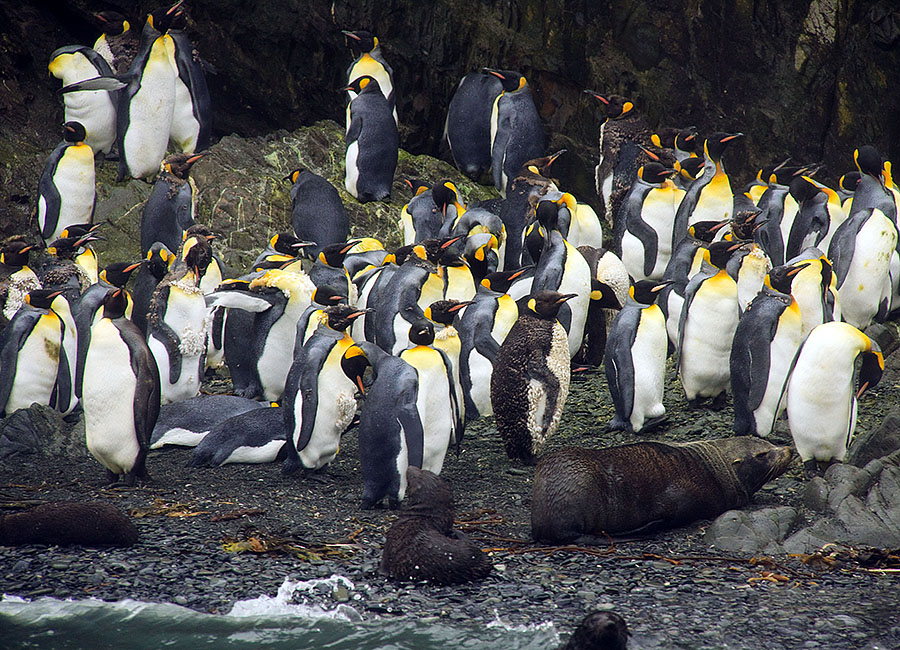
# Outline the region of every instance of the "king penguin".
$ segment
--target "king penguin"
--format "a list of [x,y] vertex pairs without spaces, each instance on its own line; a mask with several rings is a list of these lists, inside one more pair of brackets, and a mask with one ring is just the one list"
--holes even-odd
[[[364,30],[356,31],[343,30],[342,33],[349,38],[352,49],[357,50],[361,53],[347,70],[347,80],[348,86],[353,86],[354,82],[364,76],[370,76],[378,82],[378,87],[387,101],[392,113],[395,125],[398,124],[395,93],[393,81],[393,71],[382,55],[379,39],[372,33]],[[358,89],[347,88],[349,103],[353,101],[359,93]],[[351,119],[348,104],[347,123],[347,131],[350,129]]]
[[346,147],[345,160],[345,186],[348,192],[361,202],[378,201],[389,197],[398,158],[399,136],[397,125],[391,114],[391,106],[382,94],[378,83],[373,77],[366,75],[353,81],[347,88],[359,94],[349,104],[349,124],[345,138]]
[[448,144],[456,167],[471,179],[477,181],[489,172],[492,164],[491,145],[491,114],[494,101],[504,89],[498,77],[483,70],[466,74],[459,83],[449,104],[445,122],[444,135]]
[[202,61],[190,38],[184,30],[186,20],[183,12],[178,11],[173,14],[170,28],[167,33],[172,40],[174,65],[176,73],[173,115],[169,136],[171,141],[179,151],[189,154],[206,150],[210,145],[212,121],[212,107]]
[[799,265],[781,266],[769,271],[763,288],[742,313],[736,329],[729,362],[731,387],[734,407],[734,435],[753,435],[768,437],[785,406],[780,397],[790,366],[802,340],[802,323],[799,305],[791,295],[791,282],[808,263]]
[[353,320],[365,312],[347,305],[336,305],[324,308],[325,319],[306,343],[294,350],[294,358],[286,381],[283,400],[285,430],[287,438],[286,456],[282,470],[283,475],[290,474],[301,468],[317,470],[330,463],[338,453],[342,434],[352,421],[356,413],[356,384],[343,372],[341,361],[344,355],[354,344],[348,330]]
[[[360,468],[363,482],[361,509],[371,509],[387,498],[390,508],[397,508],[406,491],[406,470],[409,465],[421,465],[424,451],[424,425],[417,410],[418,388],[418,376],[416,370],[400,358],[388,354],[372,343],[360,342],[347,349],[341,361],[341,368],[365,396],[361,409],[358,431]],[[364,372],[371,365],[375,377],[367,387],[364,382]]]
[[25,297],[29,291],[41,288],[41,283],[36,273],[29,265],[29,255],[34,246],[25,242],[22,237],[12,237],[0,246],[0,304],[2,304],[2,314],[0,314],[0,333],[24,302]]
[[160,379],[153,356],[139,329],[124,316],[126,303],[124,290],[119,289],[108,294],[104,303],[103,316],[93,329],[91,343],[87,352],[82,393],[87,448],[96,459],[106,467],[108,480],[115,483],[121,474],[126,484],[133,485],[136,478],[147,478],[145,461],[152,431],[158,417],[160,406]]
[[500,80],[503,90],[494,101],[491,114],[491,151],[494,186],[505,199],[509,184],[525,163],[545,154],[546,137],[526,78],[520,73],[514,71],[485,69],[488,73],[495,76]]
[[[117,91],[98,90],[68,93],[64,94],[65,122],[78,122],[84,126],[86,134],[84,141],[95,154],[110,154],[116,139],[116,121]],[[65,86],[100,76],[112,76],[112,71],[108,63],[94,50],[85,46],[68,46],[55,50],[51,56],[49,70],[52,75],[60,79]]]
[[141,254],[146,256],[155,242],[161,242],[171,251],[177,250],[183,241],[185,232],[194,224],[195,208],[195,200],[192,181],[189,177],[191,167],[203,156],[182,153],[169,156],[163,161],[151,193],[144,206],[141,219]]
[[637,433],[654,428],[663,423],[665,411],[662,401],[666,357],[668,342],[664,315],[655,302],[660,290],[670,282],[643,280],[634,284],[629,290],[628,299],[613,323],[606,344],[604,367],[608,385],[615,409],[615,415],[607,426],[608,430],[623,430]]
[[557,430],[568,392],[570,376],[570,359],[565,330],[556,319],[560,306],[575,295],[551,291],[537,291],[523,301],[518,318],[497,353],[491,378],[491,402],[498,430],[504,442],[508,458],[533,465],[546,440]]
[[71,224],[91,223],[96,205],[94,154],[92,148],[85,143],[86,135],[85,127],[77,122],[68,122],[63,125],[64,139],[47,158],[38,185],[37,217],[41,235],[46,244],[61,237],[63,230]]
[[291,222],[294,233],[301,240],[315,243],[317,247],[313,252],[317,254],[325,246],[347,241],[350,229],[349,218],[337,189],[325,178],[306,169],[296,168],[285,178],[292,182],[290,193],[292,207],[291,212]]
[[[808,475],[814,475],[820,467],[843,461],[856,424],[857,400],[867,388],[875,386],[880,380],[884,370],[884,358],[878,345],[862,332],[848,323],[834,321],[819,325],[805,339],[796,355],[785,387],[789,424],[794,444]],[[859,389],[854,389],[853,381],[855,361],[861,355],[863,359],[858,376]]]
[[132,29],[129,21],[121,14],[115,11],[106,10],[94,14],[94,18],[99,22],[102,33],[95,41],[93,48],[107,63],[111,69],[113,74],[121,75],[127,72],[139,48],[139,35]]

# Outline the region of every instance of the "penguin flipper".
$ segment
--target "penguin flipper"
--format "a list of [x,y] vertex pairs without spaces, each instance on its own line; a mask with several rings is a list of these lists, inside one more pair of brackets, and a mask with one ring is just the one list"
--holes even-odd
[[857,234],[866,221],[855,217],[846,219],[836,230],[829,245],[828,256],[832,264],[832,268],[835,275],[837,288],[840,289],[848,273],[854,253]]
[[684,300],[681,313],[679,318],[678,335],[678,340],[676,348],[676,377],[678,374],[678,370],[680,366],[684,336],[685,327],[691,302],[692,302],[697,290],[704,280],[709,278],[708,274],[701,271],[688,282],[684,292]]
[[629,215],[630,217],[626,222],[626,229],[640,241],[644,249],[644,261],[643,270],[645,276],[650,277],[654,269],[656,262],[658,250],[658,235],[654,229],[650,226],[638,215]]
[[[58,189],[52,179],[52,173],[46,173],[49,171],[50,161],[48,161],[48,167],[42,174],[39,180],[38,195],[45,201],[45,221],[41,228],[41,235],[45,242],[51,238],[57,226],[61,204],[61,196]],[[51,154],[51,158],[57,158],[53,164],[54,168],[62,154],[62,150],[58,148]]]
[[424,461],[424,428],[416,406],[418,387],[413,381],[406,380],[411,384],[401,392],[396,416],[401,428],[401,433],[404,437],[407,447],[408,465],[421,468]]
[[529,381],[525,384],[531,386],[531,379],[537,379],[540,389],[544,391],[547,405],[541,426],[545,430],[549,427],[556,409],[560,396],[560,384],[557,376],[549,370],[543,350],[536,349],[531,351],[528,356],[526,371],[526,375]]
[[208,308],[220,307],[240,309],[245,311],[259,313],[267,310],[272,307],[273,303],[271,300],[267,300],[265,294],[259,294],[251,291],[233,290],[226,291],[216,291],[205,296],[205,301]]
[[352,109],[352,101],[351,103],[351,119],[349,127],[345,136],[345,143],[348,145],[358,140],[362,131],[363,121],[363,117],[358,114],[354,116]]
[[607,379],[608,387],[616,409],[616,418],[628,422],[633,409],[634,399],[634,380],[635,376],[631,349],[635,341],[642,310],[629,308],[622,311],[616,321],[611,337],[607,342],[606,355],[604,361],[604,368]]
[[[747,407],[754,412],[761,404],[768,384],[765,380],[768,376],[771,364],[771,352],[770,345],[776,334],[777,326],[777,321],[773,321],[768,332],[760,332],[750,338],[749,355],[749,375],[750,381]],[[753,378],[763,378],[763,381],[754,381]]]
[[303,417],[300,426],[300,431],[296,446],[298,452],[302,450],[309,444],[316,420],[318,405],[318,374],[325,360],[322,355],[312,354],[304,354],[305,361],[299,361],[301,369],[298,379],[298,390],[302,391],[303,400],[301,412]]
[[106,76],[98,76],[64,86],[57,91],[58,94],[63,94],[71,92],[104,90],[109,91],[118,91],[128,84],[114,77]]
[[180,349],[178,336],[170,326],[163,321],[154,324],[154,330],[149,334],[158,340],[164,347],[169,358],[169,376],[168,380],[170,384],[175,384],[180,378],[183,360]]

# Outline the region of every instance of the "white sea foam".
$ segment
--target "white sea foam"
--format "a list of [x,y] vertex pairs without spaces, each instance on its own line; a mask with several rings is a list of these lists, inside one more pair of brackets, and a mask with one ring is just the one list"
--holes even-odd
[[307,604],[305,595],[333,591],[342,586],[349,592],[355,588],[354,583],[344,576],[333,575],[327,578],[303,581],[286,578],[275,596],[261,595],[255,599],[236,601],[227,615],[234,617],[277,616],[296,616],[313,619],[326,618],[357,622],[362,620],[362,616],[353,608],[343,603],[339,604],[333,609],[324,609],[320,604]]
[[517,625],[505,622],[501,619],[497,610],[495,608],[494,613],[494,620],[487,623],[487,628],[498,628],[512,632],[526,632],[545,631],[554,634],[554,641],[559,642],[559,636],[558,631],[552,621],[545,621],[538,623],[533,623],[522,625]]

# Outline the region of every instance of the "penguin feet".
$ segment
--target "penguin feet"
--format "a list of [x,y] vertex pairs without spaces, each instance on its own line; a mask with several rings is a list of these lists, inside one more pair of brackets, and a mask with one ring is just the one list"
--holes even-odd
[[727,393],[723,391],[714,397],[711,402],[710,407],[713,411],[719,411],[723,409],[726,405],[727,397]]
[[819,469],[818,463],[815,459],[811,459],[803,462],[804,471],[807,479],[811,479],[822,474]]
[[633,432],[633,428],[629,422],[616,416],[607,423],[605,430],[607,432],[622,431]]
[[643,427],[637,433],[646,434],[662,427],[668,423],[668,416],[662,415],[657,417],[646,420]]

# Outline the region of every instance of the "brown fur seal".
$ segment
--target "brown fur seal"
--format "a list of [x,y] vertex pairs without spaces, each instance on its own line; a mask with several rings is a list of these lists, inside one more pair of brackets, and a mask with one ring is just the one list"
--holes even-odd
[[602,611],[595,611],[585,617],[573,633],[569,640],[560,650],[626,650],[629,635],[627,626],[624,619],[614,612]]
[[58,545],[76,544],[88,546],[103,545],[130,546],[138,542],[138,532],[131,520],[115,507],[103,502],[94,501],[90,502],[60,502],[44,504],[29,510],[0,516],[0,544],[5,545],[39,544]]
[[492,564],[488,556],[463,534],[452,530],[454,511],[452,491],[447,481],[431,472],[410,466],[407,471],[408,489],[406,506],[387,534],[381,562],[381,572],[396,580],[427,580],[436,584],[456,584],[484,578],[491,572]]
[[788,468],[792,455],[790,447],[777,447],[757,437],[738,437],[677,444],[647,442],[598,450],[577,448],[563,449],[544,456],[536,467],[532,497],[532,534],[537,541],[556,542],[605,543],[604,535],[625,535],[681,526],[698,519],[712,518],[727,510],[744,506],[764,483],[782,474]]

